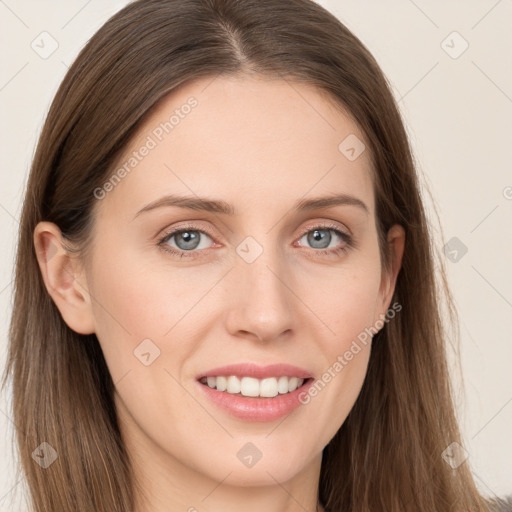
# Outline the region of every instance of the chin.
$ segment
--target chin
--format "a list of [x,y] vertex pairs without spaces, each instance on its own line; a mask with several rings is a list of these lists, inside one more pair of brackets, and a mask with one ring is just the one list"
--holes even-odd
[[[234,486],[259,486],[276,485],[276,482],[283,483],[288,481],[312,465],[314,457],[318,455],[318,465],[321,461],[321,451],[317,454],[306,453],[304,440],[295,438],[288,447],[280,438],[274,433],[267,438],[263,436],[232,440],[233,450],[227,448],[209,459],[209,466],[201,468],[211,477],[219,482],[229,474],[225,482]],[[275,434],[275,442],[269,441]],[[234,455],[228,456],[228,451]],[[310,451],[316,450],[311,446]]]

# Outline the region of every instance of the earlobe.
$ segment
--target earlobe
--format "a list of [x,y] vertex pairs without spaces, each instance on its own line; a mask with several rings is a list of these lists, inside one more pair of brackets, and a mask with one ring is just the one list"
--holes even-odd
[[34,231],[34,245],[41,274],[47,290],[60,312],[67,325],[73,330],[81,334],[90,334],[95,332],[93,313],[85,275],[78,259],[71,254],[65,247],[61,231],[56,224],[48,222],[39,222]]

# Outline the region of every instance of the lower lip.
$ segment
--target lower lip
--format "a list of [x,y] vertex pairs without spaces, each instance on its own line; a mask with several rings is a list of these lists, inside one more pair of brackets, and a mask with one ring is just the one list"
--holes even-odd
[[198,381],[199,386],[209,399],[222,409],[237,418],[247,421],[256,421],[263,422],[275,420],[289,414],[303,404],[299,400],[299,395],[307,391],[310,386],[313,382],[313,379],[309,379],[303,385],[292,392],[281,394],[271,398],[251,397],[247,397],[240,395],[231,394],[224,391],[220,391],[203,384]]

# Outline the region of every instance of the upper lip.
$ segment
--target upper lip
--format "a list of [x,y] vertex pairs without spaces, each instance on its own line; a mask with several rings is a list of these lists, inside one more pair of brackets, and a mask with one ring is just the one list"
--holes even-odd
[[233,376],[242,377],[246,376],[261,379],[271,377],[279,377],[281,376],[296,377],[305,379],[313,377],[313,374],[307,370],[293,365],[281,363],[263,366],[259,366],[252,363],[239,363],[211,369],[202,373],[197,376],[198,380],[204,377],[225,376]]

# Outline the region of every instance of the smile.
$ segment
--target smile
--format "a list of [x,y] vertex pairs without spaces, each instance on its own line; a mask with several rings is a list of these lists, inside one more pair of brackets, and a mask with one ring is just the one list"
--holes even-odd
[[203,377],[200,382],[218,391],[226,392],[232,394],[239,394],[246,397],[274,397],[280,394],[286,394],[294,391],[298,388],[302,386],[304,382],[304,378],[283,376],[279,377],[271,377],[262,379],[246,376],[240,378],[231,374],[231,376],[217,376]]
[[201,374],[196,377],[200,392],[205,399],[223,412],[242,420],[263,422],[276,420],[290,413],[302,405],[298,396],[306,392],[314,381],[313,373],[300,367],[287,364],[276,364],[265,366],[260,366],[250,363],[242,363],[211,369]]

